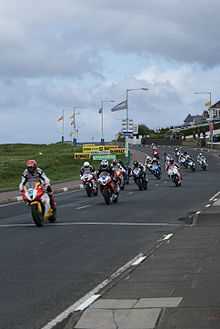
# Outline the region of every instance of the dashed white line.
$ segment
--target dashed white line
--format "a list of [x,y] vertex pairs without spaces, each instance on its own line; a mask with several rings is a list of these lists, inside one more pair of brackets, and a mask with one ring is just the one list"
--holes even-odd
[[135,266],[136,266],[143,262],[146,258],[148,256],[140,256],[135,262],[130,265]]
[[165,235],[161,240],[161,241],[165,241],[171,239],[172,238],[174,234],[172,233]]
[[213,201],[217,196],[218,198],[219,193],[220,195],[220,190],[219,192],[217,192],[214,196],[209,199],[209,201]]
[[85,209],[89,207],[91,207],[91,205],[86,205],[82,206],[75,208],[78,210]]

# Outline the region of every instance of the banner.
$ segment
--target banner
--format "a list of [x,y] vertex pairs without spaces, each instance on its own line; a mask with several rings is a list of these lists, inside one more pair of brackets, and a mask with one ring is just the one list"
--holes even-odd
[[123,101],[112,108],[111,111],[113,112],[122,110],[127,109],[127,100],[125,100]]

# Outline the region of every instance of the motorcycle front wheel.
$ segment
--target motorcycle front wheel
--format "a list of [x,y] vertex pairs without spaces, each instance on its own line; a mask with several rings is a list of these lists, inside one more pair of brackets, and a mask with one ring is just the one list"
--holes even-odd
[[43,213],[39,211],[39,207],[38,204],[31,204],[31,211],[32,217],[34,222],[37,227],[42,227],[44,222],[43,215]]
[[110,191],[106,190],[107,191],[103,191],[103,196],[106,204],[109,205],[110,205],[111,201],[111,195]]

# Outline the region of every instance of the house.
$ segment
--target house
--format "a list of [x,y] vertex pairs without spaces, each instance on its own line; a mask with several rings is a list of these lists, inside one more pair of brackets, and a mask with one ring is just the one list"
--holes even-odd
[[194,115],[188,114],[188,115],[184,121],[184,126],[188,126],[193,125],[204,123],[206,120],[205,116],[201,115]]
[[220,101],[218,101],[218,102],[214,104],[210,107],[209,107],[208,111],[209,109],[209,113],[210,119],[215,120],[220,120]]

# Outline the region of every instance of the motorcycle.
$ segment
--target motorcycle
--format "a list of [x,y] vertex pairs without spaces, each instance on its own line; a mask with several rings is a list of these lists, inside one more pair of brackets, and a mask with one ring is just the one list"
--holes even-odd
[[159,180],[161,177],[161,169],[160,165],[156,164],[154,164],[150,166],[149,169],[152,174]]
[[186,159],[187,165],[188,169],[189,168],[194,172],[196,169],[196,165],[194,161],[195,160],[189,159],[187,161]]
[[200,158],[202,159],[198,160],[198,163],[202,170],[206,171],[208,166],[208,164],[206,158],[204,157],[205,158]]
[[182,182],[181,177],[181,176],[177,167],[176,166],[172,166],[174,167],[168,169],[168,176],[171,178],[172,182],[177,186],[175,187],[180,187]]
[[140,191],[141,190],[147,190],[148,185],[148,181],[145,175],[144,176],[144,172],[139,168],[134,168],[133,171],[133,175],[134,181],[138,187]]
[[84,174],[81,178],[82,183],[81,187],[85,189],[88,197],[91,197],[92,195],[97,196],[98,194],[98,188],[95,181],[94,176],[91,174]]
[[119,168],[115,168],[114,171],[114,178],[115,182],[119,184],[120,188],[120,190],[124,190],[125,186],[125,172],[124,168],[123,170]]
[[117,203],[118,201],[120,187],[117,185],[117,192],[115,193],[113,193],[112,188],[112,179],[110,175],[108,174],[102,173],[98,179],[98,182],[100,186],[100,191],[102,194],[104,198],[106,204],[109,205],[113,202],[113,203]]
[[24,191],[20,192],[24,202],[30,206],[31,210],[32,218],[36,226],[39,227],[43,226],[44,223],[48,221],[51,222],[55,222],[56,220],[56,216],[55,211],[51,208],[50,203],[50,199],[48,195],[45,191],[41,183],[39,182],[28,182],[24,187]]

